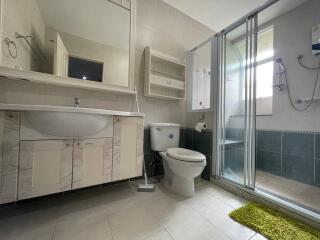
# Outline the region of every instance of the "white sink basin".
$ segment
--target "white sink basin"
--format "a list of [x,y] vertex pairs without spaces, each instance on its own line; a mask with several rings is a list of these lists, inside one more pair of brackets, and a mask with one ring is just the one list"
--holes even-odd
[[71,112],[60,112],[38,111],[28,111],[25,115],[32,127],[41,132],[49,135],[61,137],[73,137],[71,138],[83,137],[95,134],[105,128],[108,122],[106,115],[91,114]]

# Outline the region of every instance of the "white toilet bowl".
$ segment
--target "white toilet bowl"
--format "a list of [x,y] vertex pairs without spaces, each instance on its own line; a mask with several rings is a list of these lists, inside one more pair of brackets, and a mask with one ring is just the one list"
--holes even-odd
[[162,156],[165,175],[164,176],[163,183],[167,188],[176,193],[185,197],[190,197],[194,196],[195,192],[194,182],[194,178],[200,175],[204,169],[206,165],[206,157],[201,153],[181,148],[170,148],[165,152],[160,152],[161,158]]
[[186,197],[191,197],[195,195],[194,182],[194,178],[200,175],[206,165],[206,157],[202,154],[198,152],[182,148],[178,148],[179,144],[180,130],[180,125],[172,123],[150,123],[151,149],[154,151],[159,152],[160,156],[162,157],[165,175],[163,181],[164,184],[167,188],[176,193]]

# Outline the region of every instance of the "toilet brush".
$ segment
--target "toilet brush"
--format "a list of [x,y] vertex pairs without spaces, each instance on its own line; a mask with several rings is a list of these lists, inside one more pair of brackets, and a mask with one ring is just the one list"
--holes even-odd
[[[152,192],[156,189],[155,188],[153,184],[148,184],[148,180],[146,171],[145,162],[144,160],[143,162],[144,178],[144,183],[138,185],[137,190],[139,192]],[[138,95],[136,87],[134,88],[135,92],[135,98],[137,111],[140,112],[139,106]]]
[[137,191],[140,192],[152,192],[156,189],[155,188],[153,184],[148,184],[148,180],[146,171],[145,162],[144,160],[143,164],[144,170],[144,182],[143,184],[139,184],[137,188]]

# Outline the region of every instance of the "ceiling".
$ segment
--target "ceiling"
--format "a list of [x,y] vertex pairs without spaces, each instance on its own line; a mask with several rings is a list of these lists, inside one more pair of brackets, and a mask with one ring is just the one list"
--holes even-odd
[[130,13],[129,11],[110,2],[105,0],[37,0],[38,5],[46,26],[53,28],[58,31],[64,32],[76,36],[99,43],[108,45],[123,49],[129,49],[130,25]]
[[[217,32],[221,31],[226,27],[239,19],[251,11],[267,2],[267,0],[162,0],[170,5],[191,17],[212,29]],[[308,0],[280,0],[275,6],[270,9],[268,14],[263,14],[263,19],[260,19],[260,23],[265,22],[288,11],[289,11],[307,1]]]

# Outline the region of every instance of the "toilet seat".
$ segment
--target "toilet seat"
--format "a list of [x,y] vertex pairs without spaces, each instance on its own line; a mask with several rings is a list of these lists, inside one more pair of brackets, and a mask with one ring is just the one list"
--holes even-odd
[[181,148],[168,148],[166,152],[168,156],[169,157],[176,160],[188,162],[201,162],[206,161],[206,156],[198,152],[192,150]]

